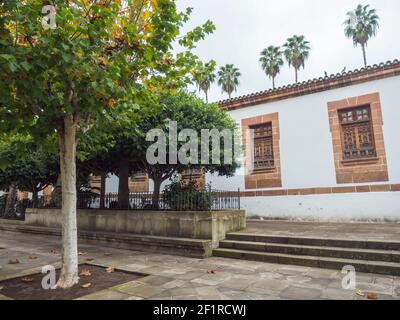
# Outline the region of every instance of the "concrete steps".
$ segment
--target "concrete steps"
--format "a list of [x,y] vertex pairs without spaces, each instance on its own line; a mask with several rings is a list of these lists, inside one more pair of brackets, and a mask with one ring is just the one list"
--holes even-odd
[[304,266],[341,270],[343,266],[350,265],[354,266],[357,272],[368,272],[389,275],[400,275],[400,242],[368,240],[335,239],[265,235],[232,233],[227,235],[227,240],[221,241],[219,248],[213,250],[213,255],[220,257],[239,259],[260,261],[274,263]]
[[256,242],[250,242],[226,240],[221,242],[220,243],[219,248],[233,249],[238,250],[275,253],[325,257],[349,259],[394,262],[400,263],[400,251],[394,251],[363,249],[357,249],[334,247],[312,246],[281,244]]
[[242,233],[228,233],[226,239],[229,240],[233,240],[255,242],[275,243],[284,244],[306,245],[317,246],[329,246],[336,247],[353,248],[379,250],[395,250],[400,251],[400,241],[371,240],[345,239],[328,238],[306,237],[281,236],[275,235],[250,234]]

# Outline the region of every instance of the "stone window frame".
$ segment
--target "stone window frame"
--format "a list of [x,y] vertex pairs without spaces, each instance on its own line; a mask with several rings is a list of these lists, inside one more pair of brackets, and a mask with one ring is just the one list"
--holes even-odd
[[[332,139],[336,176],[337,184],[357,183],[380,182],[389,181],[387,162],[383,132],[383,125],[381,103],[380,94],[378,92],[369,94],[328,102],[328,107],[329,121]],[[342,129],[339,117],[339,111],[347,109],[360,107],[369,105],[370,109],[372,130],[376,153],[376,157],[369,157],[357,159],[343,160],[343,148]]]
[[[281,188],[282,186],[280,150],[280,140],[279,117],[279,112],[259,116],[243,119],[241,123],[242,129],[244,152],[245,187],[247,190],[256,189]],[[252,127],[268,123],[272,123],[272,142],[274,158],[274,166],[270,168],[255,170],[253,168],[253,160],[252,158],[253,152],[250,148],[254,148],[254,144],[252,143],[251,128]]]

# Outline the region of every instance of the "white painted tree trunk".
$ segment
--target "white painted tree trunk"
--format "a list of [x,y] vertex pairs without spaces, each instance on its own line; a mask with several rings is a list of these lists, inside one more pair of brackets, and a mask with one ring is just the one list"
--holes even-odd
[[61,177],[62,199],[62,268],[60,278],[57,283],[57,287],[62,288],[69,288],[79,282],[78,269],[78,254],[77,231],[76,190],[76,125],[73,120],[72,116],[65,116],[64,121],[64,128],[59,137],[60,141],[60,161]]

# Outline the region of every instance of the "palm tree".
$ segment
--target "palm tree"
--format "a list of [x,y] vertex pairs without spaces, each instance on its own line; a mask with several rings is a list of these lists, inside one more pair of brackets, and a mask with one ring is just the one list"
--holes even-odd
[[376,36],[379,25],[379,17],[376,13],[376,9],[370,9],[370,5],[358,5],[356,9],[347,13],[347,18],[345,22],[345,34],[347,37],[352,39],[355,46],[360,44],[362,49],[365,68],[367,66],[366,47],[368,42],[371,37]]
[[301,35],[301,36],[294,35],[294,36],[288,39],[284,45],[285,51],[284,49],[284,54],[289,66],[293,66],[295,70],[295,78],[296,84],[298,81],[298,72],[300,68],[305,66],[305,61],[308,59],[311,48],[310,47],[310,42],[306,41],[305,36]]
[[218,85],[222,87],[222,92],[226,92],[228,95],[230,100],[232,93],[232,92],[236,91],[238,86],[239,86],[239,78],[241,74],[238,68],[237,68],[232,64],[228,64],[226,65],[221,67],[218,73]]
[[279,47],[269,46],[269,47],[265,49],[261,52],[261,56],[259,60],[262,66],[263,71],[264,71],[269,78],[272,78],[273,88],[274,90],[275,88],[275,79],[277,75],[280,71],[280,67],[283,66],[284,62],[282,56],[281,48]]
[[206,101],[208,104],[208,93],[210,89],[211,85],[211,84],[215,82],[216,76],[214,72],[215,68],[215,63],[214,61],[210,61],[203,66],[201,66],[197,72],[195,72],[194,76],[194,80],[198,86],[199,90],[204,92],[206,97]]

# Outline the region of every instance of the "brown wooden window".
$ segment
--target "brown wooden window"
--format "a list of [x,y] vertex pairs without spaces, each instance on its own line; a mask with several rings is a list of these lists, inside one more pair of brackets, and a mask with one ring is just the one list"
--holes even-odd
[[263,124],[251,127],[252,130],[254,130],[254,159],[253,161],[255,170],[259,170],[275,168],[274,167],[273,139],[272,132],[272,122]]
[[354,160],[366,158],[376,157],[376,152],[371,117],[371,111],[370,106],[362,106],[364,107],[350,108],[352,109],[339,110],[339,119],[341,126],[341,132],[343,151],[343,160]]

